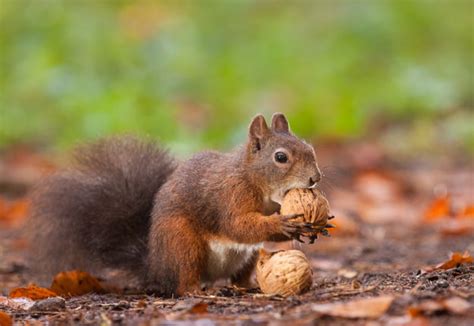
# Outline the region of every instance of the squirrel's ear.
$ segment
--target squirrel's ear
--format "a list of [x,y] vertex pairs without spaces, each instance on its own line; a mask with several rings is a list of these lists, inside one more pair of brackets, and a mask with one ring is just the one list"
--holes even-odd
[[253,147],[253,151],[258,150],[260,150],[261,146],[262,139],[266,136],[269,131],[268,127],[266,123],[265,118],[261,115],[257,115],[252,121],[249,128],[249,140],[250,140]]
[[287,133],[289,133],[289,124],[284,114],[280,113],[274,113],[272,117],[272,130],[276,132]]

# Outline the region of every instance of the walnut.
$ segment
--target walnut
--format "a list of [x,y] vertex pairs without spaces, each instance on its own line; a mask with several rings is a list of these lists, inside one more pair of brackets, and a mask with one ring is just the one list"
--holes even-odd
[[256,273],[257,281],[263,293],[267,294],[280,295],[285,297],[293,295],[297,295],[305,292],[309,290],[312,284],[312,270],[309,262],[304,253],[298,250],[288,250],[269,253],[262,249],[256,269]]
[[319,226],[325,226],[329,215],[329,204],[326,198],[322,195],[320,191],[315,189],[292,189],[284,197],[281,207],[281,214],[285,215],[294,214],[303,214],[303,221]]
[[315,189],[291,189],[285,196],[282,203],[280,211],[281,215],[301,214],[301,216],[296,218],[297,221],[309,223],[314,227],[314,232],[307,232],[302,235],[310,238],[312,244],[316,238],[318,233],[328,236],[329,234],[326,228],[331,228],[335,226],[327,222],[334,217],[329,213],[330,209],[329,204],[327,200],[319,190]]

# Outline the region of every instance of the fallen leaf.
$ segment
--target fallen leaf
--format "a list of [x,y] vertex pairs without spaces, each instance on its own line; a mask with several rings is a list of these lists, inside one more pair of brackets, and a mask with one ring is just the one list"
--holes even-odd
[[408,310],[408,314],[412,317],[416,317],[422,314],[430,314],[436,311],[442,310],[443,309],[442,305],[438,302],[433,300],[429,300],[425,301],[422,301],[424,302],[409,307]]
[[208,312],[208,304],[201,302],[196,304],[187,312],[194,314],[203,314]]
[[51,290],[59,295],[68,297],[69,296],[77,296],[93,292],[98,293],[105,293],[105,291],[96,278],[85,272],[76,270],[72,271],[62,272],[56,275],[53,280],[51,287]]
[[458,218],[474,218],[474,205],[468,205],[458,212],[457,217]]
[[33,284],[27,287],[21,287],[13,289],[9,294],[9,298],[28,298],[34,300],[39,300],[51,297],[57,296],[58,295],[54,292],[46,288],[39,287]]
[[173,306],[173,310],[182,312],[183,313],[203,314],[208,312],[208,304],[205,303],[200,300],[196,300],[192,299],[190,300],[179,301]]
[[410,316],[415,317],[422,315],[430,315],[437,312],[448,312],[454,314],[461,314],[468,310],[471,306],[469,302],[465,300],[458,297],[452,297],[447,299],[435,300],[427,300],[420,303],[412,306],[408,308],[408,312]]
[[0,312],[0,326],[9,326],[13,324],[12,318],[7,314],[3,312]]
[[0,222],[3,222],[10,226],[15,226],[20,224],[27,215],[28,211],[29,203],[26,199],[23,199],[12,201],[7,200],[3,198],[0,198]]
[[438,270],[446,270],[457,267],[458,266],[465,263],[473,263],[473,256],[472,258],[468,251],[465,251],[463,255],[459,252],[455,252],[450,255],[450,259],[435,266],[429,266],[422,268],[422,274],[424,274],[432,272]]
[[425,211],[423,215],[423,220],[426,222],[433,222],[443,218],[449,217],[450,213],[451,201],[449,196],[445,196],[437,198],[433,201]]
[[340,303],[316,304],[312,304],[312,310],[322,314],[336,317],[349,318],[377,318],[383,315],[387,311],[394,299],[394,296],[380,296],[378,297],[358,299],[346,302]]
[[453,268],[465,263],[471,263],[474,261],[472,257],[469,253],[468,251],[465,251],[463,255],[459,252],[455,252],[451,254],[450,259],[446,261],[435,266],[435,269],[443,269],[445,270]]

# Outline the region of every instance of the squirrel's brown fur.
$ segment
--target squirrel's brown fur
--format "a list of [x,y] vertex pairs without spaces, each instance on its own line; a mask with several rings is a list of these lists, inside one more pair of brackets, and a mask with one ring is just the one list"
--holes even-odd
[[[250,125],[248,143],[230,153],[202,152],[176,166],[168,154],[153,143],[140,141],[133,138],[113,138],[84,147],[76,152],[77,166],[52,176],[36,189],[33,204],[32,227],[38,267],[49,267],[50,272],[76,268],[92,271],[108,267],[131,271],[150,289],[164,295],[181,295],[189,291],[198,290],[202,282],[212,282],[219,278],[229,278],[235,283],[247,286],[254,266],[259,244],[265,241],[285,241],[308,230],[306,225],[289,220],[291,216],[282,216],[277,213],[278,203],[285,192],[293,188],[310,186],[320,178],[313,148],[291,134],[285,117],[281,114],[275,114],[269,129],[263,117],[258,115]],[[275,152],[285,152],[289,162],[281,163],[275,161]]]

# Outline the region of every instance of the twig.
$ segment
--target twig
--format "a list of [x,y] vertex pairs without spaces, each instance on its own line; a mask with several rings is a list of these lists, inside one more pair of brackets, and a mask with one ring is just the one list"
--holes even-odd
[[229,297],[224,296],[208,295],[210,296],[202,295],[193,295],[192,298],[196,298],[212,300],[230,301],[234,301],[238,298],[241,304],[242,300],[247,298],[249,299],[260,298],[272,300],[277,301],[283,301],[286,299],[285,298],[278,296],[274,295],[257,293],[249,294],[249,296]]
[[379,282],[375,285],[364,288],[360,288],[362,289],[348,291],[342,292],[335,292],[338,290],[330,291],[325,291],[322,293],[316,293],[316,295],[320,295],[323,296],[324,294],[328,294],[329,297],[335,297],[349,295],[361,294],[362,293],[369,292],[377,288],[382,282]]
[[154,305],[174,305],[179,301],[162,301],[156,300],[158,301],[152,301],[151,304]]

